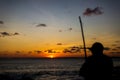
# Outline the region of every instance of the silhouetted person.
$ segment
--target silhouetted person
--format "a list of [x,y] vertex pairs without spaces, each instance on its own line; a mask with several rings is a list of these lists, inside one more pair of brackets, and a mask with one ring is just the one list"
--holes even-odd
[[113,67],[113,63],[111,58],[103,54],[103,52],[104,48],[102,44],[98,42],[97,42],[95,43],[94,43],[90,49],[92,53],[92,56],[88,57],[83,65],[80,70],[79,75],[80,76],[84,77],[85,79],[86,80],[112,80],[112,75]]

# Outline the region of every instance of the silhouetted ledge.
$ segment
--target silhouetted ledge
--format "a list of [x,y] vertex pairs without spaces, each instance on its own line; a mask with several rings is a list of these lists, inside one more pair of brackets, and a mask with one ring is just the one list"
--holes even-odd
[[115,68],[114,66],[113,74],[112,77],[113,75],[113,80],[120,80],[120,66],[116,66]]

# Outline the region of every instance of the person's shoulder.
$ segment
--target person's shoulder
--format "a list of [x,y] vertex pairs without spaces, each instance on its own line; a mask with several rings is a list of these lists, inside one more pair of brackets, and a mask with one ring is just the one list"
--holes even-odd
[[108,61],[112,62],[112,57],[105,55],[103,55],[103,58]]
[[100,59],[105,59],[109,60],[113,59],[109,56],[105,55],[97,56],[92,56],[94,55],[90,56],[86,59],[89,60],[93,60],[97,59],[95,60]]

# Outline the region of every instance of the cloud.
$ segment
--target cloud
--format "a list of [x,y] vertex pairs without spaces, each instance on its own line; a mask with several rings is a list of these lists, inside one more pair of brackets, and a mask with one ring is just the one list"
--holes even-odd
[[73,29],[71,28],[67,29],[70,31]]
[[4,22],[2,21],[0,21],[0,24],[4,24]]
[[4,32],[0,32],[0,37],[11,36],[19,35],[20,34],[16,32],[14,33]]
[[32,52],[33,51],[28,51],[28,54],[31,54]]
[[115,48],[111,50],[116,51],[118,50]]
[[[63,50],[63,53],[80,53],[82,48],[83,49],[85,48],[78,46],[71,46],[73,47],[69,47]],[[110,50],[110,48],[109,47],[105,47],[104,50]],[[91,49],[88,47],[86,47],[86,49]]]
[[74,47],[70,47],[68,48],[63,50],[64,53],[80,53],[80,47],[76,46],[72,46]]
[[103,8],[99,7],[97,7],[93,9],[89,8],[88,8],[84,11],[83,15],[87,16],[96,15],[100,15],[104,13],[100,10]]
[[62,30],[59,30],[59,32],[62,32]]
[[112,46],[118,46],[116,44],[112,44]]
[[20,34],[16,32],[12,35],[18,35]]
[[60,30],[62,29],[58,30],[59,32],[68,31],[72,31],[74,29],[72,28],[68,28],[65,30]]
[[37,24],[36,27],[47,27],[47,25],[42,23],[43,24]]
[[43,52],[51,53],[55,53],[57,52],[51,49],[45,51]]
[[39,50],[35,50],[36,53],[39,54],[43,52]]
[[63,53],[71,53],[71,50],[67,49],[65,49],[64,48]]
[[16,51],[16,53],[22,53],[20,51]]
[[119,47],[115,47],[118,49],[120,49],[120,46],[117,46]]
[[120,43],[120,41],[115,41],[115,43]]
[[11,34],[7,32],[0,32],[0,35],[4,37],[5,36],[10,36]]
[[62,45],[62,43],[57,43],[57,45]]
[[53,50],[47,50],[48,53],[53,53]]
[[110,48],[109,47],[105,47],[104,50],[110,50]]

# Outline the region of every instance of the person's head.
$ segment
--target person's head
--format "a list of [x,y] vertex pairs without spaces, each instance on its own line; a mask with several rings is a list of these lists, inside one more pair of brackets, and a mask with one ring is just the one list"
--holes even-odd
[[104,46],[99,42],[95,42],[90,49],[93,55],[101,55],[103,52]]

